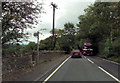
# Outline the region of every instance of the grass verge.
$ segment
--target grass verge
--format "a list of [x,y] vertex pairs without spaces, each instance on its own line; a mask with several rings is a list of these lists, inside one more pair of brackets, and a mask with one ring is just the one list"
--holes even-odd
[[111,57],[107,59],[113,61],[120,63],[120,56],[118,57]]
[[99,57],[109,60],[120,63],[120,56],[116,57],[118,56],[113,56],[108,58],[108,57],[102,55],[98,55],[98,57]]

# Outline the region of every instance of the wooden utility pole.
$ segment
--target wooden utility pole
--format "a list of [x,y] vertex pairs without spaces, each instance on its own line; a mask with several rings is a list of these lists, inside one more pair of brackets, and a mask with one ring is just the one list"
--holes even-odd
[[37,38],[37,53],[36,60],[37,66],[39,63],[39,33],[41,32],[37,31],[38,32],[34,33],[34,36],[38,37]]
[[51,4],[53,7],[53,28],[52,32],[53,36],[53,44],[52,42],[53,47],[52,50],[54,50],[55,46],[55,32],[54,34],[55,27],[54,29],[55,23],[55,9],[57,9],[57,5],[52,2]]
[[37,33],[37,54],[38,52],[37,57],[37,64],[39,64],[39,30]]
[[[34,33],[34,36],[37,37],[37,54],[36,58],[36,62],[38,65],[40,60],[39,53],[40,53],[39,50],[39,44],[40,46],[39,38],[39,34],[40,34],[44,36],[40,31],[36,31],[38,32]],[[45,29],[39,29],[42,30],[47,30]]]

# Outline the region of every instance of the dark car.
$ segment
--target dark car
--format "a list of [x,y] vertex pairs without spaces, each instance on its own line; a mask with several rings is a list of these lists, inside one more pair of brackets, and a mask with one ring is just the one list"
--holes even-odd
[[82,54],[80,50],[73,50],[72,53],[71,58],[78,57],[82,58]]

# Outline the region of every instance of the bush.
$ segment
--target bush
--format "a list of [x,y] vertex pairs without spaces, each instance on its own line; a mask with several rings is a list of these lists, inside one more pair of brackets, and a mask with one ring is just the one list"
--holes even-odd
[[110,38],[107,38],[105,44],[105,54],[107,58],[114,56],[113,49],[113,47],[110,41]]
[[9,45],[5,44],[7,45],[2,45],[2,55],[3,57],[8,55],[12,53],[16,53],[14,52],[19,51],[17,47],[18,46],[13,45]]
[[108,56],[109,54],[110,43],[110,39],[108,38],[107,37],[105,44],[105,49],[104,47],[105,53],[105,55]]
[[113,52],[115,56],[120,56],[120,38],[117,38],[117,39],[113,41],[112,46],[113,48]]
[[26,51],[26,47],[24,46],[20,46],[22,47],[18,50],[22,53],[24,53]]

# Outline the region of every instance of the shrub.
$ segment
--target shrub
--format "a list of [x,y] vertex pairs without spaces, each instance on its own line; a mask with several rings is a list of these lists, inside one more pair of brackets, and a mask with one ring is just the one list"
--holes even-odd
[[120,38],[117,38],[117,39],[113,41],[112,46],[113,48],[113,52],[115,56],[120,56]]

